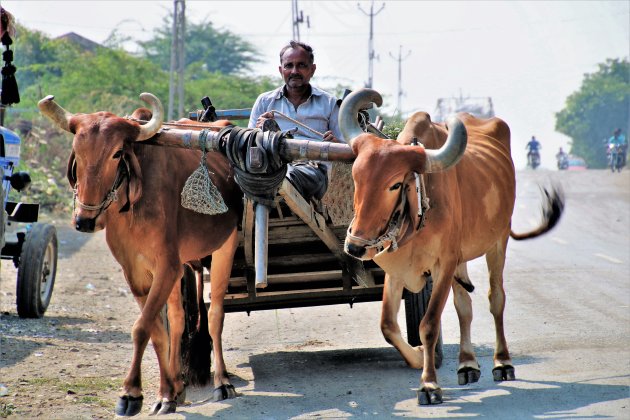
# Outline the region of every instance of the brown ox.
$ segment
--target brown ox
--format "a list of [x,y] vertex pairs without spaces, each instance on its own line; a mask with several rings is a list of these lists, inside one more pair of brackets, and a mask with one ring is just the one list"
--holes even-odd
[[[451,120],[448,132],[444,125],[432,123],[427,113],[416,113],[410,117],[396,141],[381,138],[361,131],[356,122],[357,111],[371,102],[381,105],[381,98],[375,91],[365,90],[356,92],[344,100],[340,114],[340,126],[356,157],[352,170],[355,187],[354,200],[355,217],[349,228],[345,243],[345,252],[362,260],[373,260],[386,271],[381,321],[381,330],[386,340],[397,348],[409,366],[423,369],[418,397],[420,405],[442,403],[442,392],[438,385],[435,364],[435,346],[440,332],[440,318],[451,287],[460,324],[461,337],[458,374],[459,384],[477,382],[480,373],[470,337],[472,314],[471,300],[467,292],[473,288],[466,270],[466,262],[485,254],[490,278],[489,302],[496,329],[493,376],[496,381],[515,379],[514,372],[504,333],[503,316],[505,301],[503,274],[508,238],[523,239],[540,235],[553,227],[560,216],[563,205],[561,194],[556,190],[546,194],[544,223],[535,231],[518,235],[511,232],[511,221],[515,198],[515,174],[510,152],[510,131],[506,123],[498,118],[484,120],[475,118],[468,114],[458,114],[461,121]],[[434,281],[432,296],[420,326],[421,347],[411,347],[402,337],[396,320],[404,287],[413,292],[421,291],[430,272]],[[423,176],[430,205],[422,224],[418,213],[415,173]],[[422,145],[411,145],[415,137]]]
[[[54,102],[51,96],[40,101],[39,108],[61,128],[74,134],[72,150],[68,165],[68,179],[75,192],[76,207],[73,218],[76,229],[83,232],[93,232],[104,229],[109,248],[123,270],[127,282],[141,309],[140,315],[133,326],[132,335],[134,347],[131,366],[123,385],[123,392],[116,405],[116,415],[133,416],[142,408],[141,359],[150,338],[158,359],[160,373],[159,400],[152,408],[153,413],[175,412],[176,398],[184,392],[180,360],[180,343],[184,322],[179,283],[183,273],[183,264],[189,263],[199,270],[199,260],[212,254],[211,279],[212,304],[208,316],[215,357],[215,398],[219,399],[236,396],[229,380],[222,354],[221,337],[224,316],[223,302],[237,244],[237,224],[240,213],[242,193],[236,185],[228,161],[219,153],[208,153],[205,158],[214,183],[219,190],[228,208],[226,213],[211,216],[187,210],[180,205],[180,195],[186,180],[199,165],[201,152],[182,148],[176,149],[142,144],[159,132],[163,115],[162,105],[152,94],[142,94],[141,98],[152,106],[152,114],[146,109],[137,110],[136,118],[152,118],[146,125],[105,112],[86,114],[70,114]],[[169,339],[160,317],[160,311],[167,302],[171,337],[169,354]]]

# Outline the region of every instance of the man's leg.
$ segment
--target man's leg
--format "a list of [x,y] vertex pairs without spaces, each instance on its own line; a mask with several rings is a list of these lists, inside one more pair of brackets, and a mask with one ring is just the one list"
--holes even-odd
[[324,165],[314,162],[299,162],[295,164],[289,164],[286,177],[298,191],[307,201],[313,198],[319,201],[326,192],[328,185],[327,169]]

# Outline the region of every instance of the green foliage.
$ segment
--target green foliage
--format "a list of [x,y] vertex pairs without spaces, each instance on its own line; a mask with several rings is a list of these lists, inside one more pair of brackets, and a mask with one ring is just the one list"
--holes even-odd
[[[210,21],[204,21],[198,24],[186,22],[184,44],[185,52],[185,66],[198,65],[204,70],[210,72],[220,72],[226,74],[245,74],[252,69],[250,65],[261,60],[256,59],[254,46],[227,30],[217,30]],[[173,17],[172,13],[163,19],[163,25],[155,30],[153,39],[139,43],[147,58],[164,70],[170,70],[171,55],[170,51],[172,40],[172,25]]]
[[[37,102],[46,95],[53,94],[57,102],[71,113],[91,113],[105,110],[121,116],[131,114],[134,109],[146,105],[137,98],[141,92],[152,92],[166,105],[168,100],[169,84],[168,64],[170,60],[170,24],[156,32],[155,38],[144,43],[146,56],[133,56],[119,47],[128,39],[112,33],[105,47],[87,50],[70,41],[51,39],[38,31],[19,26],[13,45],[17,78],[21,99],[18,107],[8,109],[5,125],[20,134],[22,141],[20,170],[28,171],[33,181],[29,189],[20,193],[11,191],[13,200],[39,203],[46,210],[70,211],[72,204],[72,195],[66,179],[66,166],[72,143],[72,134],[56,129],[38,110]],[[259,93],[272,89],[276,85],[271,78],[246,78],[243,74],[255,60],[253,46],[228,31],[216,31],[209,21],[197,25],[189,24],[187,28],[187,65],[185,75],[185,109],[191,111],[201,108],[200,99],[208,95],[217,109],[250,108]]]
[[4,403],[0,403],[0,417],[2,418],[6,418],[13,414],[15,409],[15,406],[11,403],[6,403],[2,402]]
[[397,139],[398,135],[403,129],[405,125],[405,121],[399,118],[393,117],[389,118],[385,117],[384,120],[384,124],[382,132],[390,138],[393,139]]
[[556,123],[555,130],[572,138],[571,152],[584,158],[591,168],[602,168],[606,166],[605,141],[611,136],[614,129],[621,128],[625,132],[629,126],[630,106],[630,64],[627,59],[608,59],[605,63],[601,63],[597,72],[590,74],[586,74],[579,90],[570,95],[566,101],[565,108],[556,114]]

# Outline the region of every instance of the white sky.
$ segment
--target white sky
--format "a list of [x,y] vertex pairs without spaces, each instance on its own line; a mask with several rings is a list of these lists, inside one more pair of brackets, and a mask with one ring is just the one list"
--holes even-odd
[[[380,60],[374,62],[373,87],[384,95],[387,108],[391,111],[396,107],[398,86],[398,61],[389,55],[397,57],[401,45],[403,58],[410,53],[402,62],[402,111],[423,110],[433,114],[438,98],[454,96],[492,97],[496,114],[508,122],[512,131],[513,155],[517,169],[525,166],[525,144],[533,134],[542,142],[542,167],[554,168],[558,146],[567,147],[568,138],[554,131],[555,113],[562,109],[568,95],[579,89],[585,73],[595,72],[598,64],[609,58],[621,58],[630,56],[630,1],[621,1],[384,1],[374,1],[374,12],[385,6],[374,18],[374,48]],[[147,39],[173,7],[173,1],[58,1],[0,0],[0,4],[12,13],[21,24],[51,36],[57,36],[72,31],[97,42],[103,42],[114,28],[137,39]],[[361,88],[368,79],[368,50],[369,18],[359,8],[369,12],[371,1],[300,1],[298,6],[309,19],[311,28],[300,25],[301,40],[313,45],[318,68],[312,83],[331,86],[339,82],[353,89]],[[255,74],[278,75],[278,51],[292,36],[291,1],[189,1],[185,2],[187,21],[200,22],[207,17],[218,29],[227,29],[251,42],[258,49],[263,63],[255,68]],[[14,48],[19,53],[19,39]],[[198,92],[200,97],[212,92]]]

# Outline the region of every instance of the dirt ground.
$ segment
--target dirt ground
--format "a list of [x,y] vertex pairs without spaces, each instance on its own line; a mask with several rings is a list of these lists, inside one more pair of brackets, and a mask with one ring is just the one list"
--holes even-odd
[[[629,327],[630,172],[614,175],[604,171],[585,171],[581,174],[552,172],[521,176],[519,185],[533,187],[518,197],[514,228],[522,232],[529,223],[535,224],[539,199],[535,185],[550,175],[561,178],[568,196],[566,213],[558,229],[534,243],[510,243],[507,270],[507,332],[517,369],[517,382],[494,384],[490,373],[494,338],[491,318],[487,310],[487,283],[482,262],[468,268],[478,288],[473,297],[475,310],[474,341],[483,372],[480,383],[460,388],[455,375],[459,334],[456,318],[450,301],[442,318],[445,362],[438,375],[446,394],[445,404],[424,409],[416,404],[419,371],[407,368],[397,352],[383,340],[379,327],[379,303],[293,309],[227,314],[224,343],[227,364],[240,398],[220,403],[207,403],[208,389],[189,390],[188,399],[193,401],[168,419],[243,418],[283,419],[369,417],[375,418],[414,417],[567,418],[628,417],[630,408]],[[0,417],[59,419],[114,418],[114,406],[131,358],[130,329],[139,312],[118,265],[110,254],[102,232],[93,235],[77,233],[69,224],[69,215],[42,218],[57,227],[59,250],[57,278],[50,306],[42,319],[19,319],[15,306],[16,271],[11,261],[2,260],[0,284]],[[156,356],[149,345],[142,364],[145,401],[142,418],[153,399],[157,382]],[[404,329],[404,309],[400,321]]]
[[[0,398],[0,415],[12,414],[20,418],[112,418],[112,407],[127,370],[131,353],[130,328],[139,312],[125,282],[120,268],[109,252],[102,233],[91,235],[76,232],[70,225],[70,216],[61,215],[54,218],[44,216],[41,220],[56,226],[59,244],[58,267],[52,300],[43,319],[19,319],[15,306],[15,289],[17,272],[11,261],[3,260],[0,284],[0,339],[1,365],[0,383],[6,387],[7,398]],[[144,367],[144,381],[152,382],[156,374],[153,351],[146,351]]]

